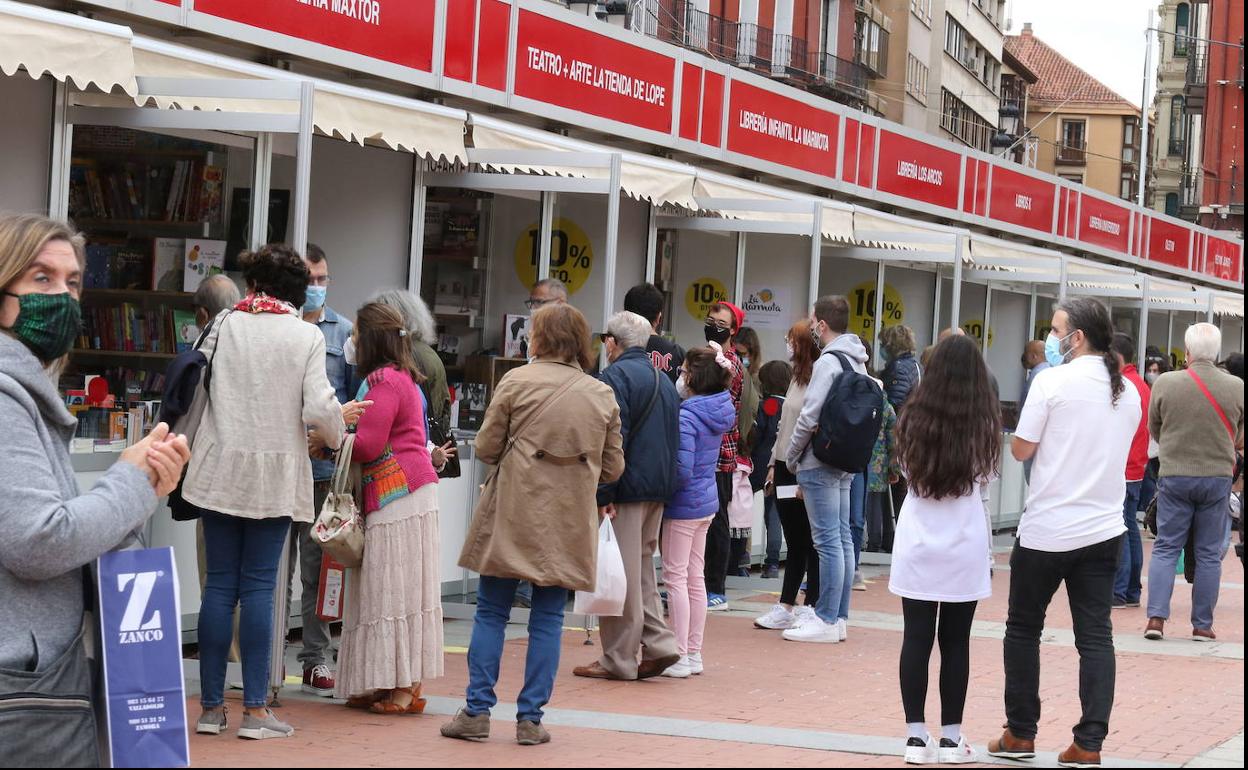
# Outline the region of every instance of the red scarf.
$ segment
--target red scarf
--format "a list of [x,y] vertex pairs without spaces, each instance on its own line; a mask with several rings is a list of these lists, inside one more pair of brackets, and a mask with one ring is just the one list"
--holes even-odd
[[256,314],[262,313],[293,314],[297,311],[294,306],[287,302],[275,298],[263,293],[254,293],[248,295],[235,306],[235,310]]

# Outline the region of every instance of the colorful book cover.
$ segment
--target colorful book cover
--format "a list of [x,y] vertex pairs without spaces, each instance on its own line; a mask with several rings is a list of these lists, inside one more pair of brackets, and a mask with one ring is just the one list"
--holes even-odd
[[503,332],[503,358],[528,359],[530,317],[523,315],[506,315]]
[[198,338],[200,331],[196,323],[196,318],[194,312],[176,309],[172,311],[173,317],[174,340],[176,348],[174,352],[180,353],[191,349]]
[[203,279],[224,272],[226,242],[218,240],[185,239],[185,249],[183,291],[190,292],[196,291]]

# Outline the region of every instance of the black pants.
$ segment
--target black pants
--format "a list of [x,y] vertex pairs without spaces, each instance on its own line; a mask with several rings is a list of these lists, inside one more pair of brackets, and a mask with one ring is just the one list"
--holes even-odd
[[1040,683],[1040,639],[1048,606],[1060,584],[1065,581],[1072,616],[1076,645],[1080,659],[1079,684],[1082,718],[1073,731],[1075,743],[1087,751],[1100,751],[1107,732],[1115,691],[1115,657],[1112,634],[1111,613],[1115,579],[1124,536],[1073,551],[1056,553],[1027,549],[1016,543],[1011,557],[1010,596],[1006,633],[1004,642],[1005,702],[1009,730],[1018,738],[1034,740],[1041,714]]
[[732,473],[716,472],[716,480],[719,502],[719,508],[708,530],[705,555],[704,576],[708,594],[726,595],[725,583],[731,556],[731,540],[727,507],[732,493]]
[[869,492],[867,498],[867,542],[865,550],[869,552],[891,552],[894,539],[894,521],[890,499],[891,491]]
[[[794,498],[782,499],[777,498],[776,504],[787,550],[780,604],[795,605],[801,584],[804,579],[807,583],[804,605],[814,607],[819,595],[819,568],[818,555],[814,548],[808,515],[803,500]],[[787,469],[778,464],[775,471],[775,487],[796,485],[796,479]]]
[[953,603],[926,601],[903,598],[904,635],[900,659],[900,682],[906,723],[925,723],[925,705],[928,688],[930,656],[935,643],[939,642],[941,663],[939,681],[942,713],[941,725],[961,725],[969,681],[970,657],[970,638],[977,602]]

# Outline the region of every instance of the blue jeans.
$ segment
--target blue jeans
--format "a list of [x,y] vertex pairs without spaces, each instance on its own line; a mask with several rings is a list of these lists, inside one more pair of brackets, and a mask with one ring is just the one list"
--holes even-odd
[[256,520],[206,512],[202,517],[207,571],[198,624],[201,682],[201,703],[206,709],[223,706],[228,653],[232,641],[234,610],[241,603],[239,626],[239,646],[242,664],[245,708],[261,708],[267,705],[272,645],[274,598],[279,563],[291,525],[290,517]]
[[[507,624],[519,581],[481,575],[477,592],[477,607],[468,655],[469,683],[466,692],[466,713],[472,716],[487,714],[498,703],[494,688],[498,680]],[[524,683],[518,701],[517,721],[541,722],[543,711],[552,694],[560,658],[563,620],[568,594],[567,588],[533,586],[532,603],[528,628],[529,634]]]
[[1139,603],[1142,591],[1141,578],[1143,566],[1143,551],[1138,519],[1139,502],[1143,481],[1127,482],[1124,503],[1124,523],[1127,529],[1124,539],[1115,584],[1114,595],[1116,601],[1127,603]]
[[766,536],[766,547],[765,566],[773,566],[778,567],[780,563],[780,552],[782,545],[782,530],[776,498],[774,495],[764,497]]
[[1157,534],[1149,567],[1148,617],[1170,619],[1170,603],[1178,560],[1183,551],[1190,531],[1194,531],[1196,568],[1192,594],[1191,622],[1194,629],[1211,630],[1220,588],[1222,561],[1229,535],[1230,518],[1229,513],[1231,478],[1171,477],[1160,478],[1157,512]]
[[853,475],[828,468],[798,471],[797,478],[804,495],[812,532],[812,539],[819,559],[820,593],[815,608],[816,615],[826,623],[835,623],[839,619],[847,619],[854,572],[854,548],[850,528],[851,488]]
[[850,527],[854,552],[854,566],[856,571],[860,562],[860,554],[863,547],[866,522],[867,478],[865,472],[854,475],[851,487],[850,510]]

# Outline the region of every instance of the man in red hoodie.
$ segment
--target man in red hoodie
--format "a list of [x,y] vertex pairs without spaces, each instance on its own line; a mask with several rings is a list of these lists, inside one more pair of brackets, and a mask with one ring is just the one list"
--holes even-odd
[[1135,364],[1136,348],[1132,337],[1122,333],[1115,333],[1110,348],[1118,360],[1123,377],[1136,387],[1142,403],[1142,417],[1132,443],[1125,471],[1127,484],[1124,505],[1124,520],[1127,530],[1124,540],[1115,585],[1113,607],[1117,609],[1140,607],[1142,591],[1141,577],[1144,560],[1142,544],[1137,514],[1146,466],[1149,460],[1149,441],[1148,422],[1150,389],[1140,375]]

